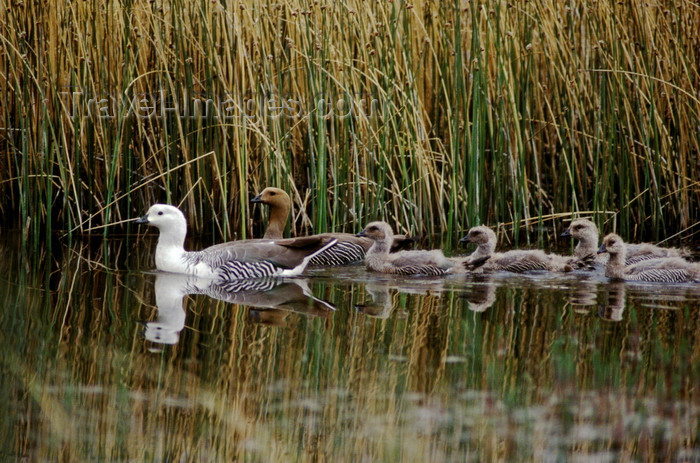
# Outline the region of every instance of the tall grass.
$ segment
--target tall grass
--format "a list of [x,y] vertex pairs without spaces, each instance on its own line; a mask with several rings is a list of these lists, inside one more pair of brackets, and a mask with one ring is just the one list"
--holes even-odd
[[45,230],[83,231],[136,216],[154,201],[182,204],[194,229],[231,237],[249,237],[254,229],[248,198],[268,184],[290,190],[295,202],[293,233],[358,230],[368,220],[383,218],[414,233],[443,235],[448,243],[474,223],[535,224],[569,213],[592,213],[599,223],[612,218],[625,236],[657,238],[691,228],[700,220],[700,74],[700,8],[691,1],[629,2],[601,1],[584,3],[547,0],[524,2],[316,2],[284,1],[198,2],[119,0],[107,3],[91,0],[58,4],[4,3],[0,16],[0,208],[5,226],[26,227],[36,238]]

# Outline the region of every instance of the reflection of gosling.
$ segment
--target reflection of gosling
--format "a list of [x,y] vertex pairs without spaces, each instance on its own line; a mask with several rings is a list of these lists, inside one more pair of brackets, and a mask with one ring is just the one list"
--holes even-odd
[[621,321],[624,312],[625,294],[625,284],[621,282],[612,282],[607,285],[607,300],[605,305],[599,307],[599,313],[600,317],[606,320],[617,322]]
[[469,310],[475,312],[484,312],[493,305],[496,299],[496,286],[490,282],[486,282],[485,284],[476,285],[471,289],[473,290],[466,295]]
[[458,265],[458,261],[445,257],[441,250],[425,250],[390,252],[393,241],[393,231],[387,223],[378,221],[369,223],[358,235],[372,239],[374,243],[365,256],[365,264],[369,270],[385,273],[407,275],[421,274],[435,276],[444,275],[450,273],[464,273],[463,269]]
[[485,226],[478,226],[470,229],[468,234],[459,242],[471,242],[477,244],[477,249],[464,261],[464,265],[468,270],[475,261],[486,260],[480,268],[485,272],[494,271],[505,271],[519,273],[533,270],[566,271],[572,270],[570,263],[570,258],[546,253],[540,250],[514,250],[503,253],[496,253],[495,249],[497,240],[494,231]]
[[355,308],[364,314],[371,317],[385,319],[389,317],[393,309],[393,299],[388,285],[384,281],[383,284],[374,284],[368,283],[365,287],[366,293],[372,301],[365,300],[365,304],[356,304]]
[[[597,255],[599,233],[598,229],[594,223],[586,219],[578,219],[571,222],[569,227],[561,236],[571,236],[579,241],[574,251],[574,256],[579,259],[590,258]],[[689,256],[686,251],[675,248],[665,248],[647,243],[640,244],[626,244],[626,253],[625,264],[630,265],[645,260],[666,257],[680,257],[685,258]],[[603,263],[607,260],[607,256],[599,255],[596,260]]]
[[609,234],[603,239],[603,243],[598,252],[603,253],[607,252],[610,256],[609,260],[606,266],[605,275],[612,279],[635,281],[660,282],[700,282],[700,264],[689,263],[683,259],[676,257],[660,258],[644,260],[629,266],[625,266],[626,252],[626,246],[621,237],[615,234]]

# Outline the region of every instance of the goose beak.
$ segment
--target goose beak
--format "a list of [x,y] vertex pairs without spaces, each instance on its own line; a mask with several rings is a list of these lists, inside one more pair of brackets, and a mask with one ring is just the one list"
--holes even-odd
[[563,237],[569,237],[571,236],[570,229],[567,228],[560,236]]
[[254,197],[254,198],[249,201],[252,203],[263,203],[262,196],[262,194],[260,194]]
[[468,235],[466,236],[465,236],[458,241],[461,243],[467,243],[471,242]]
[[358,237],[366,237],[367,235],[366,236],[366,232],[363,228],[363,230],[359,232],[359,233],[354,236]]
[[135,223],[140,224],[147,224],[149,223],[148,214],[145,215],[135,220]]
[[607,251],[605,244],[602,244],[598,250],[597,253],[599,254],[606,253]]

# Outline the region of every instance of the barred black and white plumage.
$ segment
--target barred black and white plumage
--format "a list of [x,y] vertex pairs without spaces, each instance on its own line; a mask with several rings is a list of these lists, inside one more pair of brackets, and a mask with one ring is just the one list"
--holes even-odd
[[340,241],[336,246],[319,254],[310,260],[309,264],[315,266],[331,266],[344,265],[362,261],[366,255],[364,247],[356,243],[348,241]]
[[396,269],[395,274],[404,275],[416,275],[437,276],[441,276],[445,275],[449,273],[451,268],[444,268],[438,267],[434,265],[407,265]]
[[186,221],[183,214],[175,206],[156,204],[151,207],[146,215],[137,222],[157,226],[160,232],[155,259],[157,268],[166,272],[189,274],[221,281],[256,279],[274,276],[296,276],[302,272],[313,257],[331,248],[338,242],[334,239],[320,236],[281,240],[263,240],[237,241],[215,245],[200,251],[190,252],[185,251],[184,244],[186,233]]
[[417,274],[433,276],[439,276],[451,273],[465,273],[464,269],[457,260],[446,258],[441,250],[426,250],[390,252],[394,235],[390,226],[384,222],[372,222],[365,227],[358,236],[370,238],[374,243],[365,255],[365,264],[369,270],[385,273],[404,275],[412,275]]
[[679,257],[672,257],[649,259],[643,260],[632,265],[626,266],[626,246],[621,237],[615,234],[609,234],[603,239],[603,243],[598,252],[603,253],[608,253],[610,257],[606,265],[605,273],[608,278],[621,280],[671,283],[700,282],[700,263],[691,263]]

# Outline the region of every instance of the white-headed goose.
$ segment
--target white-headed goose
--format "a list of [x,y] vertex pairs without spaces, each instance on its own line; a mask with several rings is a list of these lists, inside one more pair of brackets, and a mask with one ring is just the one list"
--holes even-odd
[[[346,233],[326,233],[318,235],[326,239],[337,239],[339,244],[318,255],[311,260],[310,265],[327,266],[343,265],[362,261],[373,243],[370,239]],[[270,210],[268,226],[263,238],[276,239],[282,239],[291,206],[291,198],[284,190],[272,187],[267,187],[250,202],[267,205]],[[394,239],[392,252],[412,245],[413,240],[402,235],[396,235]]]
[[628,266],[625,266],[627,246],[619,235],[610,234],[604,237],[599,253],[608,253],[610,257],[606,265],[605,275],[612,279],[635,281],[658,282],[700,282],[700,263],[691,263],[679,257],[667,257],[648,259],[640,261]]
[[503,253],[495,252],[497,239],[495,233],[489,227],[483,226],[471,227],[468,233],[460,242],[471,242],[477,244],[477,249],[464,261],[464,266],[468,269],[484,261],[480,267],[483,272],[498,271],[505,271],[519,273],[535,270],[560,271],[569,271],[573,269],[570,258],[546,253],[540,250],[514,250]]
[[252,241],[229,242],[215,245],[200,251],[185,251],[184,244],[187,228],[186,219],[179,209],[171,205],[155,204],[137,222],[157,227],[160,233],[156,249],[155,262],[158,270],[174,273],[189,274],[222,281],[277,276],[295,276],[301,274],[312,258],[335,245],[337,241],[319,236],[273,241],[258,240]]
[[450,273],[464,273],[465,271],[457,260],[448,258],[439,250],[411,250],[390,252],[394,240],[394,236],[391,226],[384,222],[376,221],[368,224],[357,236],[369,238],[373,243],[367,252],[364,259],[366,267],[371,270],[384,273],[406,275],[421,274],[435,276],[444,275]]

